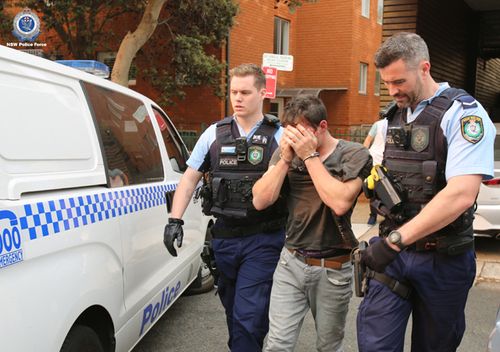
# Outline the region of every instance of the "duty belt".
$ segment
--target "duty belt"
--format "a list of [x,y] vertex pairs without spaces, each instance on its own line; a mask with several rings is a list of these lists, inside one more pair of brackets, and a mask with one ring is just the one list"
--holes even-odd
[[288,248],[286,249],[296,258],[306,264],[312,266],[316,266],[339,270],[347,265],[344,264],[349,263],[350,265],[350,256],[349,254],[330,257],[324,258],[317,258],[306,256],[297,250]]
[[244,237],[252,235],[259,233],[267,233],[274,232],[282,228],[284,228],[286,220],[283,218],[274,220],[250,225],[235,226],[225,223],[224,227],[220,227],[214,226],[212,229],[212,234],[214,238],[229,238]]
[[465,230],[457,234],[452,234],[439,236],[431,235],[417,241],[407,248],[411,250],[422,251],[436,251],[440,253],[444,253],[450,255],[458,255],[474,248],[473,230],[471,226]]

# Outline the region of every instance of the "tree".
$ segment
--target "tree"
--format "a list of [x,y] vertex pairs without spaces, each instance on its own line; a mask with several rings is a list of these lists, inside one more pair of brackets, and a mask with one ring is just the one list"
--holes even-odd
[[[112,21],[119,21],[125,16],[135,16],[139,24],[134,32],[128,32],[122,40],[112,73],[112,80],[126,86],[132,60],[137,56],[151,68],[141,73],[146,76],[153,85],[162,92],[163,101],[172,102],[171,97],[183,94],[182,88],[191,85],[210,85],[220,92],[220,73],[224,66],[213,53],[215,48],[222,45],[233,23],[233,19],[237,12],[237,7],[232,0],[121,0],[82,0],[78,1],[64,0],[24,0],[15,4],[21,7],[28,7],[42,14],[44,27],[48,30],[54,30],[60,39],[59,49],[65,47],[66,51],[78,59],[95,59],[96,49],[99,44],[113,42],[116,36],[110,29]],[[156,39],[147,43],[154,33]],[[139,22],[140,13],[142,17]]]
[[[96,48],[106,43],[118,42],[120,38],[111,29],[117,27],[116,22],[128,17],[129,23],[138,23],[135,31],[126,33],[121,41],[111,76],[112,81],[127,86],[131,64],[134,59],[143,62],[146,69],[139,73],[157,89],[161,92],[161,102],[172,103],[172,97],[184,95],[183,89],[188,86],[206,85],[213,87],[216,94],[220,95],[222,90],[220,76],[225,65],[217,57],[218,49],[224,44],[238,10],[234,0],[83,0],[76,1],[66,0],[22,0],[15,4],[21,7],[28,7],[42,15],[43,25],[47,31],[54,30],[60,40],[57,50],[64,48],[72,56],[79,59],[96,59]],[[314,2],[318,0],[281,0],[292,11],[305,2]],[[280,0],[275,0],[278,6]]]
[[[224,66],[214,54],[214,49],[221,47],[233,24],[233,19],[237,12],[237,7],[232,0],[150,0],[147,5],[141,20],[135,32],[128,32],[121,44],[117,56],[112,74],[112,80],[121,84],[126,85],[128,81],[128,74],[132,60],[147,41],[152,37],[151,41],[161,46],[161,50],[157,50],[154,45],[147,45],[143,50],[142,60],[148,60],[147,73],[153,85],[162,92],[163,101],[172,102],[171,97],[184,95],[182,88],[186,86],[208,85],[215,89],[216,94],[220,95],[220,74]],[[167,57],[169,64],[164,64]]]
[[136,13],[140,13],[143,8],[143,1],[139,0],[81,0],[77,1],[65,0],[26,0],[15,3],[20,7],[27,7],[43,15],[43,25],[46,30],[54,30],[57,34],[60,40],[56,49],[58,50],[65,46],[68,53],[79,59],[95,59],[96,49],[99,43],[104,43],[113,39],[114,33],[109,31],[109,26],[112,21],[119,19],[125,14]]

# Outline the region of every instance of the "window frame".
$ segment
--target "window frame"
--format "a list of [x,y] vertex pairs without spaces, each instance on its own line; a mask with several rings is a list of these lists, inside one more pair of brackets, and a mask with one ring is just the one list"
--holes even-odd
[[380,96],[381,86],[381,78],[380,73],[377,69],[375,72],[374,93],[374,95],[379,96]]
[[274,28],[273,49],[273,53],[280,55],[289,55],[290,51],[290,21],[280,17],[276,16],[274,18]]
[[368,70],[368,63],[360,62],[359,68],[359,80],[358,93],[361,94],[365,95],[367,94],[367,90]]
[[366,18],[370,18],[370,0],[361,0],[361,16],[362,16]]
[[383,23],[384,5],[384,0],[377,0],[377,23],[382,25]]

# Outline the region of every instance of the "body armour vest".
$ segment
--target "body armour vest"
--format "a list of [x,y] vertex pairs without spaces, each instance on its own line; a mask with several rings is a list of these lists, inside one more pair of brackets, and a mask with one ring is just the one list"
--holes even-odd
[[249,140],[245,137],[240,137],[237,126],[232,117],[227,117],[217,124],[215,141],[210,148],[210,169],[207,179],[207,184],[209,189],[208,196],[203,207],[205,214],[223,218],[227,224],[233,220],[237,220],[238,225],[247,224],[255,225],[261,222],[271,222],[275,220],[283,220],[286,215],[286,206],[280,196],[275,204],[262,211],[257,211],[252,204],[252,188],[255,182],[267,171],[269,162],[273,152],[277,148],[273,148],[274,136],[279,127],[279,121],[272,116],[265,115],[262,123]]
[[[441,190],[446,186],[445,172],[447,152],[447,141],[440,126],[443,117],[446,112],[456,100],[469,105],[476,101],[462,89],[449,88],[432,100],[412,123],[406,123],[407,109],[400,109],[396,107],[388,112],[388,125],[383,163],[391,175],[404,186],[405,194],[405,200],[402,207],[403,217],[405,222],[412,218]],[[473,210],[472,206],[456,220],[436,233],[437,234],[459,233],[468,230],[472,231]]]

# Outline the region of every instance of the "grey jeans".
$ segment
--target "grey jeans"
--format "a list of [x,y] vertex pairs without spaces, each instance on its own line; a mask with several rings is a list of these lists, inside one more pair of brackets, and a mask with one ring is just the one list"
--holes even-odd
[[340,270],[329,269],[305,264],[284,248],[281,253],[280,259],[273,277],[269,315],[270,325],[267,341],[264,351],[268,352],[283,351],[293,351],[295,347],[305,315],[310,308],[315,321],[317,337],[316,344],[317,351],[343,351],[342,345],[347,312],[350,299],[352,295],[351,281],[352,277],[352,265],[346,262]]

